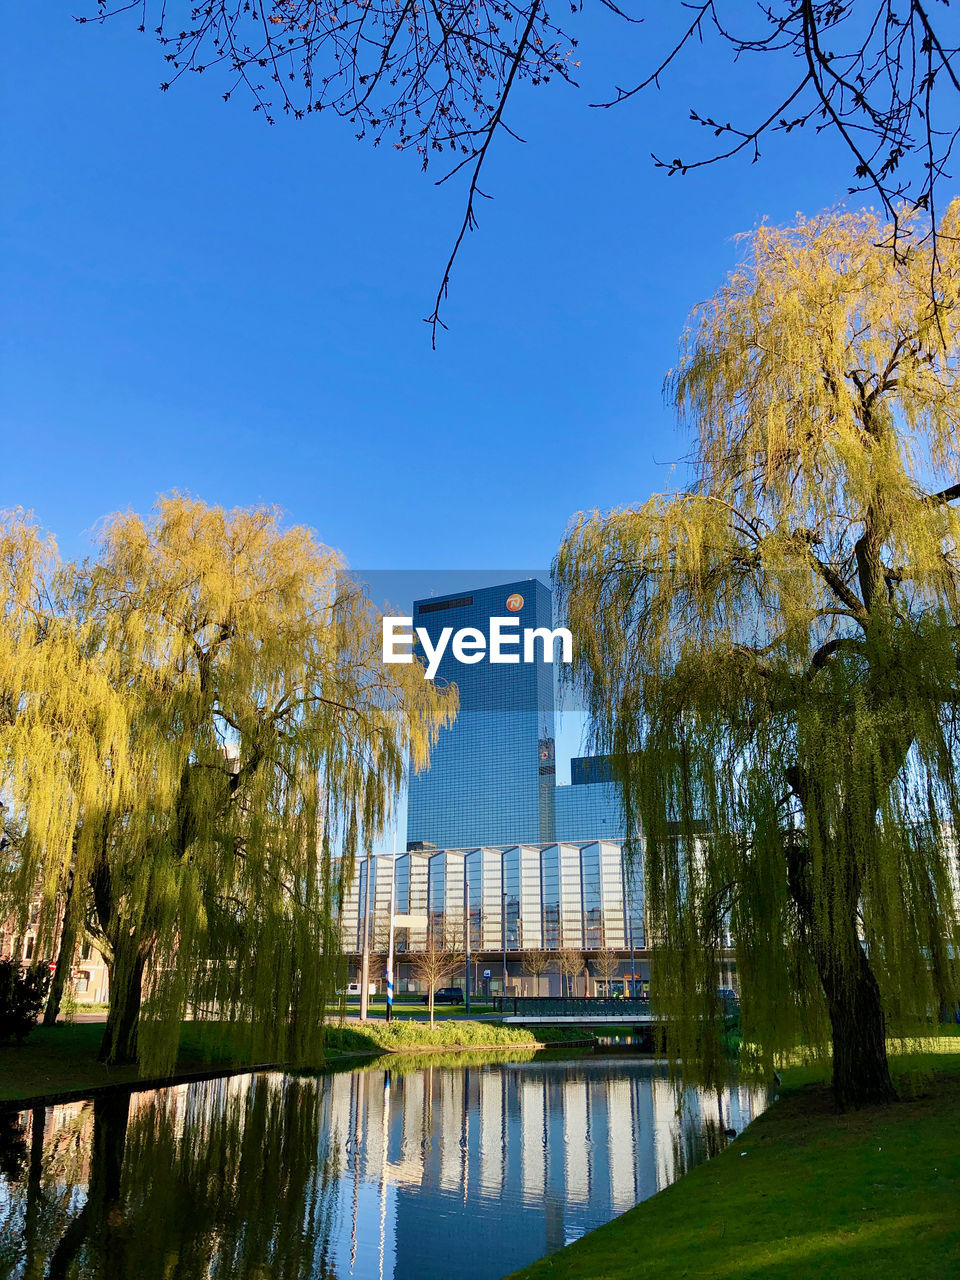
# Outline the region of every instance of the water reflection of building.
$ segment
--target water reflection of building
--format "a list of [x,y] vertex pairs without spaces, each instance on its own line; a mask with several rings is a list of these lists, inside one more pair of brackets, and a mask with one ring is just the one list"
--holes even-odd
[[[557,1248],[658,1191],[682,1172],[704,1123],[722,1113],[726,1126],[740,1129],[753,1115],[753,1098],[747,1089],[729,1090],[720,1095],[685,1090],[683,1114],[678,1116],[676,1092],[665,1078],[647,1064],[598,1059],[572,1065],[532,1062],[451,1070],[440,1066],[401,1074],[373,1071],[331,1077],[325,1098],[326,1124],[342,1144],[342,1167],[361,1184],[379,1183],[390,1203],[386,1230],[394,1263],[393,1280],[449,1274],[450,1250],[456,1248],[458,1278],[489,1276],[489,1238],[498,1239],[504,1269],[511,1270]],[[358,1243],[370,1253],[370,1239]],[[368,1274],[357,1263],[356,1276]]]
[[[182,1280],[235,1273],[335,1280],[492,1280],[570,1242],[663,1187],[703,1152],[707,1126],[741,1128],[752,1117],[753,1099],[745,1088],[713,1094],[687,1090],[679,1117],[676,1094],[657,1065],[619,1057],[362,1070],[322,1077],[259,1073],[139,1092],[108,1091],[89,1101],[22,1113],[19,1154],[0,1174],[0,1232],[25,1263],[16,1275],[81,1274],[99,1280],[122,1274],[162,1280],[174,1259]],[[36,1137],[42,1133],[42,1159],[38,1161]]]

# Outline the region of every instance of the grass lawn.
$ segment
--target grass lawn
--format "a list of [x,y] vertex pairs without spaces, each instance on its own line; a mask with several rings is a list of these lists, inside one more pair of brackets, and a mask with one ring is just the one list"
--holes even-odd
[[925,1052],[897,1056],[891,1063],[905,1099],[895,1106],[841,1116],[835,1113],[829,1088],[810,1069],[785,1071],[781,1098],[718,1157],[695,1169],[672,1186],[569,1247],[516,1274],[526,1280],[746,1280],[957,1280],[960,1262],[960,1041],[945,1038],[930,1042]]
[[[0,1046],[0,1102],[59,1093],[90,1090],[107,1085],[135,1083],[141,1076],[136,1067],[107,1067],[96,1060],[104,1029],[103,1024],[79,1023],[36,1028],[22,1045]],[[541,1029],[535,1034],[520,1028],[505,1028],[495,1024],[456,1021],[438,1023],[432,1028],[427,1024],[403,1020],[389,1025],[380,1022],[329,1028],[328,1053],[332,1056],[356,1053],[380,1053],[425,1048],[465,1046],[534,1048],[538,1041],[567,1041],[584,1036],[569,1029]],[[214,1023],[184,1022],[176,1073],[180,1074],[247,1065],[251,1059],[229,1044],[229,1032]]]
[[[108,1067],[96,1061],[104,1030],[103,1023],[62,1023],[50,1028],[36,1027],[23,1044],[0,1046],[0,1101],[94,1088],[106,1085],[131,1083],[141,1078],[136,1066]],[[210,1034],[220,1030],[213,1024],[186,1022],[183,1026],[177,1071],[183,1073],[195,1072],[243,1064],[247,1059],[224,1050],[221,1037]]]

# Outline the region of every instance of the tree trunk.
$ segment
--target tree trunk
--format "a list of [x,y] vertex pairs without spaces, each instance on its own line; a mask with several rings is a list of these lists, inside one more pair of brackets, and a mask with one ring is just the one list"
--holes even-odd
[[68,976],[71,969],[77,938],[76,924],[71,911],[74,875],[72,868],[68,875],[59,939],[59,944],[55,970],[51,983],[43,1018],[43,1026],[54,1026],[59,1015]]
[[131,1064],[137,1061],[137,1035],[142,996],[143,975],[147,957],[138,948],[130,955],[116,954],[109,968],[110,990],[110,1006],[104,1035],[99,1054],[99,1060],[109,1065]]
[[890,1076],[887,1057],[885,1020],[879,988],[861,944],[857,938],[851,962],[843,963],[836,958],[821,968],[820,975],[827,1001],[832,1029],[833,1053],[833,1089],[839,1109],[845,1111],[895,1102],[897,1095]]
[[822,888],[817,895],[812,890],[809,856],[803,844],[795,843],[787,851],[788,885],[800,919],[802,936],[809,948],[824,992],[831,1021],[833,1054],[833,1088],[838,1108],[842,1111],[889,1104],[897,1100],[887,1061],[885,1017],[879,987],[862,944],[857,925],[859,886],[853,852],[837,848],[832,894]]

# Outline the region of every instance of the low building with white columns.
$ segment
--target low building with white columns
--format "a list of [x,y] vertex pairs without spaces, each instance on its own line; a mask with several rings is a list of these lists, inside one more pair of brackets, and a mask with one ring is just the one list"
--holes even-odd
[[[426,847],[395,855],[378,854],[360,861],[342,902],[341,929],[344,952],[354,958],[362,951],[365,913],[371,954],[386,954],[393,884],[396,877],[395,913],[426,918],[426,925],[396,930],[396,988],[400,994],[419,990],[408,957],[426,948],[429,933],[439,946],[452,937],[461,951],[468,926],[472,987],[493,994],[532,995],[645,993],[650,985],[650,960],[641,867],[627,860],[619,841],[603,840],[436,850]],[[585,961],[579,977],[563,979],[559,967],[560,952],[581,952]],[[527,958],[531,952],[556,953],[557,964],[535,974]],[[733,986],[735,981],[728,965],[717,979]],[[610,952],[617,953],[617,965],[611,969]],[[366,883],[368,862],[370,867],[369,904]],[[597,963],[603,952],[603,973]],[[463,984],[456,976],[450,984]]]

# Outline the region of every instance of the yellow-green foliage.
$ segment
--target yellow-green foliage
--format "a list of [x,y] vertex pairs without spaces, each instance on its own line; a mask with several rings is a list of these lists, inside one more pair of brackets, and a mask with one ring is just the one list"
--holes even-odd
[[374,1046],[399,1051],[424,1046],[498,1046],[535,1045],[539,1043],[581,1041],[590,1039],[590,1033],[578,1028],[527,1028],[456,1019],[432,1023],[395,1018],[391,1023],[371,1022],[362,1027],[348,1025],[331,1032],[331,1038],[344,1050],[361,1050]]
[[960,343],[960,201],[941,220],[938,263],[917,227],[896,259],[887,246],[889,229],[872,213],[835,213],[753,233],[745,263],[692,317],[669,388],[693,438],[694,479],[687,490],[654,496],[638,507],[579,516],[558,554],[559,581],[600,748],[613,753],[631,831],[643,824],[651,933],[662,946],[652,986],[673,1020],[678,1050],[718,1071],[720,1044],[707,1033],[721,940],[728,923],[736,940],[745,1039],[763,1063],[801,1041],[826,1051],[831,1033],[821,980],[854,971],[861,934],[892,1026],[906,1032],[956,994],[956,861],[949,830],[959,818],[955,759],[958,661]]
[[322,1011],[339,960],[336,909],[359,841],[373,838],[387,819],[409,758],[423,768],[437,731],[456,713],[456,692],[437,690],[417,665],[385,667],[380,660],[378,618],[340,559],[305,528],[284,528],[275,509],[256,508],[229,512],[177,495],[160,500],[151,518],[120,514],[104,523],[96,556],[82,564],[62,564],[52,541],[16,512],[0,528],[0,695],[0,781],[24,832],[3,896],[12,904],[24,904],[40,885],[47,931],[71,872],[75,888],[69,903],[110,961],[113,1005],[107,1036],[120,1056],[131,1040],[118,1018],[145,965],[147,998],[139,1038],[139,1058],[151,1070],[172,1065],[181,1021],[188,1004],[244,1025],[262,1055],[315,1059]]

